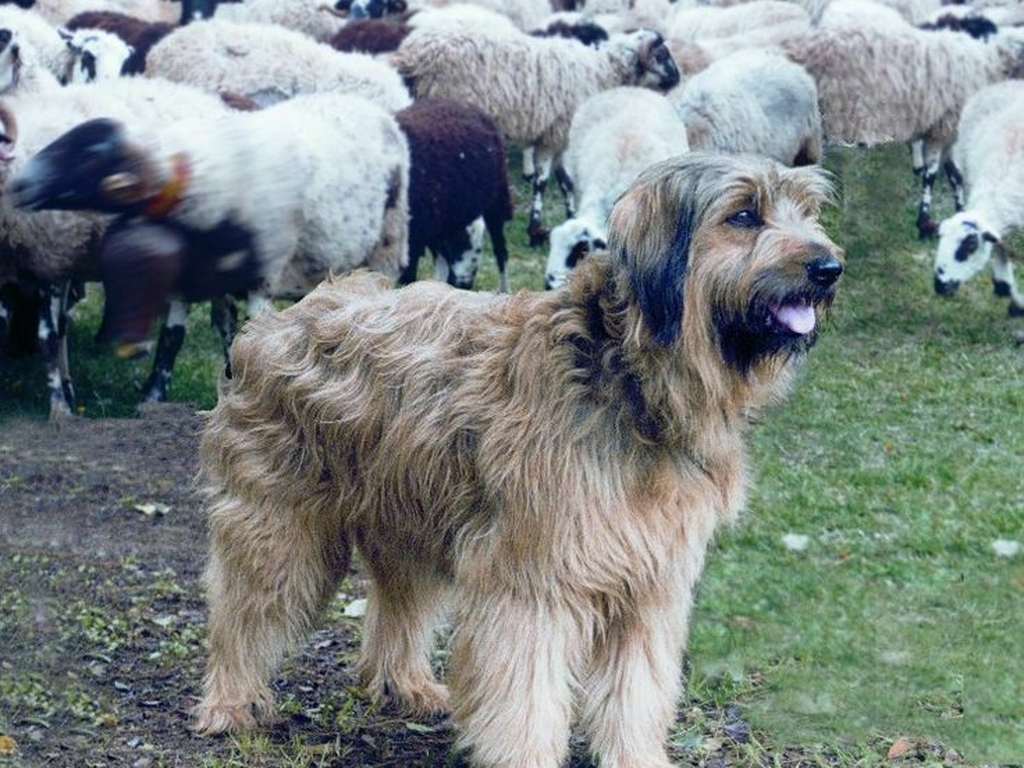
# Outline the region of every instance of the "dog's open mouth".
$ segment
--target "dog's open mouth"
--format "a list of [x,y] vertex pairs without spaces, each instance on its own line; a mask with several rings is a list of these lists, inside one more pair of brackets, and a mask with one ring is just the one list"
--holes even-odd
[[817,322],[816,311],[810,302],[802,299],[794,299],[781,302],[769,304],[766,322],[769,330],[787,331],[798,336],[804,336],[811,333],[815,330]]

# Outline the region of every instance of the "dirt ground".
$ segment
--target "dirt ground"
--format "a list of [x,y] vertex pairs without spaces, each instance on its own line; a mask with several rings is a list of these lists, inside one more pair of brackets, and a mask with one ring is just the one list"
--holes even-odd
[[[122,767],[189,766],[452,766],[464,764],[451,750],[451,732],[444,722],[409,722],[393,711],[374,709],[361,695],[352,674],[358,641],[358,620],[342,618],[340,606],[361,594],[359,574],[345,583],[337,611],[286,665],[275,684],[282,715],[256,739],[201,739],[189,733],[187,712],[198,696],[203,660],[204,606],[199,581],[205,555],[204,521],[191,482],[197,466],[198,415],[185,404],[146,406],[135,419],[74,419],[60,428],[34,419],[0,420],[0,766]],[[757,754],[756,763],[790,766],[811,764],[802,750],[760,751],[736,709],[684,708],[680,718],[690,723],[672,750],[678,764],[715,766],[751,764],[738,756]],[[935,759],[937,748],[918,744],[912,752]],[[588,765],[582,748],[576,745],[572,765]]]

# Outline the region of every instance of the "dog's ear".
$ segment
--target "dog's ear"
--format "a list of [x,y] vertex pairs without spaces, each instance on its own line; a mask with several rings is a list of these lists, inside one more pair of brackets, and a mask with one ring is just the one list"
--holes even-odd
[[644,321],[654,341],[661,346],[670,346],[679,336],[683,314],[684,281],[687,272],[691,237],[696,213],[685,198],[672,193],[670,185],[662,185],[655,179],[647,183],[640,182],[625,193],[616,204],[609,218],[609,250],[626,272],[631,290],[639,306]]

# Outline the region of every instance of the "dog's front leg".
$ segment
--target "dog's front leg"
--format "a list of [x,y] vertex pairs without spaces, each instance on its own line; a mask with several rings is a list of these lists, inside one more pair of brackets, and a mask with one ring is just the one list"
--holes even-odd
[[664,746],[673,718],[681,687],[681,664],[688,624],[689,600],[650,605],[610,627],[595,649],[584,683],[581,711],[581,725],[589,738],[591,748],[603,768],[671,768]]
[[510,594],[510,590],[499,594],[481,589],[461,603],[454,640],[450,684],[452,694],[453,718],[459,737],[458,747],[469,749],[471,763],[478,768],[559,768],[567,758],[573,699],[571,682],[581,654],[581,635],[571,614],[544,598]]

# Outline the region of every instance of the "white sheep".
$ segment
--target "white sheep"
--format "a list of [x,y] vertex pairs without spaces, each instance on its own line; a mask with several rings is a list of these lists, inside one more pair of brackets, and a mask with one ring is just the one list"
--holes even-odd
[[796,3],[783,0],[760,0],[726,7],[715,5],[701,5],[679,8],[668,25],[666,38],[691,42],[698,42],[706,39],[728,37],[739,34],[745,34],[762,28],[784,25],[792,35],[808,27],[810,17],[807,11]]
[[691,148],[732,153],[751,153],[769,156],[787,165],[817,164],[823,157],[823,132],[815,82],[806,71],[773,48],[756,48],[736,52],[714,62],[706,69],[689,78],[669,94],[669,99],[678,109],[686,128]]
[[[96,280],[95,246],[110,216],[60,211],[44,211],[29,214],[14,208],[6,191],[8,181],[37,151],[79,122],[101,115],[150,123],[153,127],[228,111],[219,98],[192,88],[164,81],[136,78],[122,79],[56,88],[41,99],[37,93],[21,91],[3,100],[8,111],[17,121],[17,136],[13,151],[5,150],[10,157],[0,164],[0,276],[20,275],[38,286],[44,303],[40,319],[41,343],[49,385],[51,418],[60,418],[74,412],[74,395],[69,368],[65,336],[68,286],[71,279]],[[4,133],[11,131],[5,119]]]
[[456,5],[467,4],[500,14],[508,18],[519,30],[530,31],[538,27],[552,10],[548,0],[422,0],[418,2],[414,1],[409,5],[410,10],[415,9],[444,8]]
[[941,222],[934,266],[935,292],[944,295],[953,294],[960,285],[982,270],[991,261],[995,295],[1010,297],[1009,312],[1015,316],[1024,316],[1024,294],[1016,286],[1010,261],[1004,244],[1007,237],[1024,226],[1024,80],[1011,80],[987,86],[971,97],[965,105],[959,125],[959,134],[951,154],[962,172],[968,193],[964,210]]
[[570,271],[581,258],[593,251],[603,249],[607,240],[607,218],[616,200],[644,169],[656,162],[689,151],[686,128],[675,109],[664,96],[643,88],[619,87],[591,96],[579,106],[572,121],[564,162],[567,171],[574,181],[576,215],[552,229],[545,281],[546,288],[554,288],[564,284]]
[[[968,97],[990,83],[1024,74],[1024,34],[1014,30],[1001,30],[984,42],[963,34],[944,30],[928,31],[916,28],[887,7],[858,0],[845,0],[831,4],[823,15],[819,26],[782,43],[786,54],[809,71],[816,83],[826,140],[868,146],[897,141],[906,142],[921,138],[933,146],[947,146],[955,138],[957,120]],[[918,218],[919,231],[923,236],[929,230],[928,207],[923,199]]]
[[56,88],[68,75],[73,60],[71,52],[57,29],[36,14],[13,6],[0,6],[0,94],[6,95],[20,89],[36,91],[48,88]]
[[302,33],[318,41],[327,42],[345,25],[346,20],[331,11],[331,6],[316,0],[245,0],[245,2],[217,2],[214,18],[222,20],[246,23],[275,24]]
[[660,35],[648,30],[614,35],[597,50],[565,38],[539,38],[496,24],[468,29],[460,24],[440,25],[435,23],[415,29],[402,43],[393,59],[417,98],[432,97],[468,102],[483,109],[497,122],[512,146],[535,148],[536,168],[529,231],[532,245],[545,239],[541,219],[544,192],[553,164],[565,149],[572,116],[579,104],[593,94],[619,85],[639,85],[670,89],[680,80],[678,70]]
[[[159,260],[122,259],[119,269],[128,271],[135,292],[112,299],[142,323],[104,328],[122,352],[144,347],[150,324],[171,294],[195,301],[248,292],[251,316],[273,298],[299,299],[329,274],[366,266],[396,279],[407,262],[409,153],[405,137],[391,113],[359,96],[322,93],[299,96],[256,112],[230,112],[211,119],[199,117],[156,126],[131,119],[87,121],[71,130],[34,156],[6,186],[11,203],[30,209],[56,208],[97,210],[139,218],[145,236],[136,240],[129,221],[127,240],[144,247],[161,237]],[[107,317],[122,317],[107,291]],[[123,278],[124,271],[104,274],[104,282]],[[174,270],[174,279],[167,279],[168,262]]]
[[361,95],[391,111],[402,109],[411,103],[411,98],[398,73],[386,63],[366,54],[340,52],[301,33],[271,24],[240,23],[221,20],[218,15],[212,19],[193,22],[170,33],[150,50],[146,63],[146,75],[189,84],[210,92],[243,95],[262,107],[301,93],[332,91]]
[[62,25],[78,13],[95,10],[117,11],[150,22],[172,22],[177,23],[181,15],[181,3],[164,0],[34,0],[31,7],[33,12],[55,26]]

